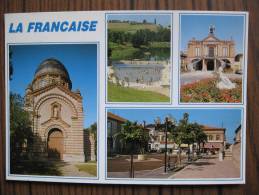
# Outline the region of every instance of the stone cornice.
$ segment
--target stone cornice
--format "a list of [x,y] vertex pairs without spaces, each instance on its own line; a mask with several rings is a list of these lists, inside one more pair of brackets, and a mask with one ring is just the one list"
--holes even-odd
[[49,124],[50,123],[55,123],[53,124],[61,123],[62,125],[63,126],[67,128],[71,127],[70,126],[70,125],[61,119],[60,118],[58,119],[50,118],[50,119],[40,124],[44,126],[45,126]]
[[75,93],[60,85],[56,83],[52,84],[51,84],[43,88],[36,90],[32,92],[32,95],[35,96],[39,95],[45,92],[51,90],[49,89],[54,89],[56,87],[60,89],[62,91],[70,96],[71,96],[78,101],[82,101],[82,96],[79,95]]

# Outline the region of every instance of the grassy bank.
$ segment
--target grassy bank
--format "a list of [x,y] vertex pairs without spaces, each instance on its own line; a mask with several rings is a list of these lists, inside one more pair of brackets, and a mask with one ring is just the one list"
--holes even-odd
[[97,169],[96,162],[92,162],[94,163],[89,163],[79,164],[75,166],[78,168],[79,172],[80,171],[86,172],[94,176],[98,175],[97,174]]
[[152,42],[148,47],[143,45],[139,48],[136,48],[131,45],[133,44],[128,43],[122,44],[118,44],[113,42],[109,42],[109,48],[113,49],[112,50],[112,54],[110,58],[112,60],[124,60],[143,59],[147,58],[146,60],[151,56],[158,56],[166,58],[168,58],[169,55],[170,57],[170,43],[168,42]]
[[131,88],[124,87],[118,86],[109,82],[108,83],[108,101],[113,102],[169,102],[170,100],[170,98],[164,95],[161,95],[161,94],[149,91],[144,91]]

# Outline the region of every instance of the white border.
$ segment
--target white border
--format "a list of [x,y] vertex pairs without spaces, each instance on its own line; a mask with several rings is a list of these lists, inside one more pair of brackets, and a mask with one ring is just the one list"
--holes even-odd
[[[247,83],[247,77],[248,25],[248,12],[218,11],[207,11],[155,10],[148,10],[128,11],[117,10],[113,11],[86,11],[64,12],[48,12],[9,14],[5,14],[5,71],[6,119],[6,137],[8,134],[9,124],[9,83],[8,49],[7,44],[15,44],[24,43],[29,44],[35,42],[62,42],[68,44],[71,42],[99,42],[99,79],[99,102],[98,106],[99,116],[98,147],[98,156],[99,168],[98,170],[99,180],[89,180],[85,178],[52,176],[51,177],[45,176],[36,177],[32,175],[8,175],[8,169],[6,169],[6,180],[34,181],[60,182],[71,183],[82,183],[133,184],[164,185],[177,185],[181,184],[188,185],[192,185],[197,184],[201,185],[214,184],[245,184],[246,136],[246,127]],[[105,174],[106,154],[99,151],[105,151],[106,147],[106,120],[105,116],[107,108],[124,108],[128,109],[132,108],[163,109],[187,109],[195,108],[200,109],[211,108],[215,109],[230,108],[243,110],[243,118],[242,137],[243,139],[241,152],[243,153],[241,161],[242,165],[242,178],[225,179],[221,181],[213,179],[180,179],[176,181],[175,179],[151,179],[147,180],[139,179],[121,180],[106,179]],[[173,14],[171,28],[173,35],[171,46],[171,62],[172,66],[171,79],[171,89],[172,95],[170,104],[147,104],[143,103],[121,104],[110,104],[106,102],[106,94],[105,89],[106,83],[105,79],[106,57],[106,50],[105,46],[106,40],[106,14],[114,14],[112,13],[130,14],[134,13],[145,14]],[[205,14],[224,15],[229,14],[240,15],[244,15],[245,19],[245,42],[244,46],[245,50],[244,55],[244,75],[243,104],[234,105],[225,103],[217,105],[206,104],[198,105],[187,104],[181,105],[178,104],[179,59],[178,53],[179,49],[179,14]],[[54,19],[67,20],[75,18],[97,18],[99,23],[98,30],[95,34],[85,34],[79,33],[78,36],[73,36],[76,34],[58,36],[57,34],[51,34],[39,36],[35,33],[30,35],[29,39],[25,36],[13,36],[8,33],[8,22],[15,20],[21,20],[25,22],[31,18],[35,22],[35,18],[41,21],[50,18]],[[6,148],[6,158],[9,158],[9,148]],[[9,146],[9,139],[6,138],[6,146]]]

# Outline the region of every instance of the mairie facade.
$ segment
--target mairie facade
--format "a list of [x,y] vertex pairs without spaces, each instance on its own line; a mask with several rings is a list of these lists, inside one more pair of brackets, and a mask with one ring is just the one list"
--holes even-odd
[[221,65],[224,69],[228,69],[233,72],[240,71],[242,70],[242,66],[243,54],[236,54],[236,46],[235,41],[231,38],[228,40],[223,40],[216,37],[215,33],[215,29],[214,25],[209,27],[209,32],[208,36],[201,40],[196,40],[198,39],[192,38],[188,43],[186,51],[181,53],[181,71],[217,71]]
[[68,72],[63,64],[57,60],[52,58],[43,61],[38,67],[31,83],[26,89],[25,102],[25,109],[30,112],[32,121],[32,129],[34,134],[33,145],[33,150],[34,156],[43,156],[51,158],[60,159],[66,161],[76,161],[81,162],[85,161],[84,146],[85,148],[83,125],[84,117],[83,110],[82,97],[79,90],[75,91],[72,91],[72,84]]

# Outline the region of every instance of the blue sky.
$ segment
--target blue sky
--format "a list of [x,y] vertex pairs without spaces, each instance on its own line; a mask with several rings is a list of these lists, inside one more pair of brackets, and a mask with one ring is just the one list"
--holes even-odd
[[83,97],[83,107],[85,116],[84,119],[84,127],[89,127],[92,123],[96,122],[97,96],[97,44],[50,44],[48,45],[19,45],[11,46],[12,52],[13,53],[12,60],[14,71],[13,78],[10,82],[10,91],[15,92],[23,96],[25,95],[25,90],[29,83],[33,80],[34,74],[37,68],[42,61],[48,58],[55,58],[62,62],[68,71],[70,78],[72,82],[72,90],[74,91],[79,88]]
[[236,45],[236,52],[239,53],[243,53],[243,46],[244,20],[244,16],[225,16],[205,15],[182,15],[181,18],[181,51],[186,50],[188,41],[192,39],[193,37],[197,39],[197,40],[201,40],[207,36],[209,31],[209,27],[211,24],[215,26],[216,29],[215,34],[216,37],[222,40],[230,40],[231,36],[234,41],[235,41]]
[[236,129],[241,123],[241,113],[242,113],[240,109],[108,109],[108,111],[120,116],[128,120],[133,121],[137,121],[142,124],[144,119],[146,124],[153,123],[155,118],[160,117],[161,123],[168,114],[169,114],[177,120],[182,119],[183,115],[185,112],[189,113],[189,122],[196,122],[200,124],[215,127],[222,127],[226,128],[226,138],[229,143],[233,143],[234,133]]
[[125,21],[127,20],[132,21],[141,22],[145,19],[148,23],[149,22],[153,23],[156,18],[156,23],[161,25],[164,26],[171,26],[171,16],[170,14],[166,14],[162,15],[157,14],[153,15],[155,14],[109,14],[107,18],[109,19],[107,20],[118,20]]

